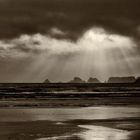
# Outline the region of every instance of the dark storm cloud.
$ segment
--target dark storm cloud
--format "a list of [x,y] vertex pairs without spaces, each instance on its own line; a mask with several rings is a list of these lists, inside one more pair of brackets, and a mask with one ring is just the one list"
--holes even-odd
[[[102,27],[111,32],[135,37],[137,39],[139,35],[138,29],[140,25],[140,9],[139,11],[140,1],[138,0],[0,0],[0,38],[3,39],[14,38],[20,35],[25,34],[37,34],[35,33],[46,34],[59,38],[65,38],[74,40],[81,36],[83,32],[90,28],[95,26]],[[56,28],[64,32],[66,34],[53,34],[50,32],[52,28]]]

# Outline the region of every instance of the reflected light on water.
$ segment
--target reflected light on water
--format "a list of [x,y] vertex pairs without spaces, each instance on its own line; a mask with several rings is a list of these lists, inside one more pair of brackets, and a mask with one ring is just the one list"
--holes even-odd
[[78,126],[84,128],[89,129],[88,131],[84,132],[81,133],[81,138],[85,140],[127,140],[130,133],[130,132],[123,130],[116,129],[104,127],[102,126],[98,126],[84,125],[80,125]]
[[137,107],[122,107],[100,106],[101,107],[96,107],[78,108],[57,108],[41,109],[43,108],[37,109],[0,109],[0,122],[9,121],[9,122],[18,121],[32,121],[43,120],[60,121],[64,121],[78,119],[94,120],[99,119],[109,119],[133,117],[139,117],[140,115],[140,111],[139,106]]
[[[123,130],[115,129],[102,126],[86,125],[79,125],[79,127],[88,129],[88,130],[77,134],[73,134],[65,136],[50,137],[46,138],[40,138],[35,140],[67,140],[72,138],[72,136],[76,135],[80,138],[77,140],[81,140],[79,139],[84,140],[128,140],[128,138],[131,132],[130,132]],[[71,140],[75,140],[77,139],[73,139]]]

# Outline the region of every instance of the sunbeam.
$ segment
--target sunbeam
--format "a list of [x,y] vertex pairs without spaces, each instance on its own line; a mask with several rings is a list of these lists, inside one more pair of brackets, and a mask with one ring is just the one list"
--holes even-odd
[[[82,37],[76,42],[72,42],[67,40],[61,40],[52,38],[48,36],[44,36],[40,34],[36,34],[31,36],[27,35],[22,35],[21,37],[5,42],[1,42],[1,58],[5,59],[6,62],[9,59],[14,60],[18,62],[18,59],[26,61],[26,65],[24,70],[20,74],[21,82],[39,82],[44,81],[44,79],[48,78],[53,81],[68,81],[74,77],[74,76],[78,76],[86,80],[90,77],[96,77],[100,80],[103,81],[107,80],[110,76],[127,76],[131,75],[138,76],[140,68],[138,65],[140,64],[140,57],[137,44],[132,38],[115,34],[108,33],[105,29],[101,28],[95,28],[90,29],[84,33]],[[15,82],[19,80],[19,75],[17,78],[16,76],[12,78]],[[12,67],[16,67],[13,63]],[[11,69],[13,69],[9,66],[6,66]],[[29,60],[31,60],[30,63],[27,62]]]

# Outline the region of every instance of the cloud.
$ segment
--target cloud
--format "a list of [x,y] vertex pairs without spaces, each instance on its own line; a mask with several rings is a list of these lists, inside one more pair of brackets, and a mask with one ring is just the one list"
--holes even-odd
[[[81,37],[86,31],[93,27],[100,27],[105,29],[112,33],[123,35],[130,36],[138,40],[140,35],[137,33],[137,29],[140,25],[140,12],[139,8],[140,2],[139,0],[109,0],[68,0],[29,0],[6,0],[4,1],[0,1],[0,38],[3,39],[15,38],[20,36],[24,34],[32,35],[38,33],[44,35],[49,35],[61,39],[66,39],[70,40],[75,41]],[[62,33],[58,33],[59,30]]]
[[[18,38],[4,41],[0,41],[0,56],[3,57],[22,57],[38,55],[42,53],[45,53],[50,55],[59,56],[65,55],[79,54],[90,51],[103,51],[109,49],[113,49],[121,47],[126,49],[131,48],[137,47],[137,45],[133,40],[133,39],[128,37],[122,36],[115,34],[111,34],[107,32],[102,28],[93,28],[84,33],[86,34],[84,34],[77,42],[72,42],[65,39],[62,40],[56,39],[46,35],[46,36],[40,34],[28,35],[22,35]],[[63,35],[63,32],[59,30],[53,28],[52,33],[55,34]]]
[[139,9],[140,1],[138,0],[64,0],[0,0],[0,67],[1,65],[0,74],[0,81],[31,81],[41,81],[45,77],[55,80],[65,80],[70,79],[75,76],[80,76],[85,78],[93,76],[101,79],[105,79],[110,76],[136,75],[140,74],[140,38],[140,7]]
[[[17,82],[40,82],[47,78],[53,81],[67,81],[71,79],[75,76],[79,76],[85,79],[91,77],[96,77],[103,81],[104,80],[111,76],[118,76],[139,75],[140,66],[140,57],[138,49],[138,44],[130,37],[125,36],[116,34],[112,34],[108,32],[103,28],[92,28],[88,30],[75,42],[65,39],[59,39],[53,38],[47,35],[38,34],[30,35],[22,35],[19,37],[14,39],[2,41],[0,43],[0,62],[1,66],[0,73],[0,81]],[[60,31],[56,33],[62,33]]]

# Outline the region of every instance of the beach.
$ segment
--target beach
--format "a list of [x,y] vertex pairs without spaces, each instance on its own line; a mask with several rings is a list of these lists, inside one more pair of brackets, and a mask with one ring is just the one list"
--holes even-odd
[[138,140],[140,133],[140,111],[139,106],[127,107],[120,106],[116,107],[110,106],[97,106],[95,107],[91,107],[69,108],[37,108],[39,109],[26,108],[4,109],[0,109],[0,139],[5,140],[96,140],[94,139],[101,140]]

